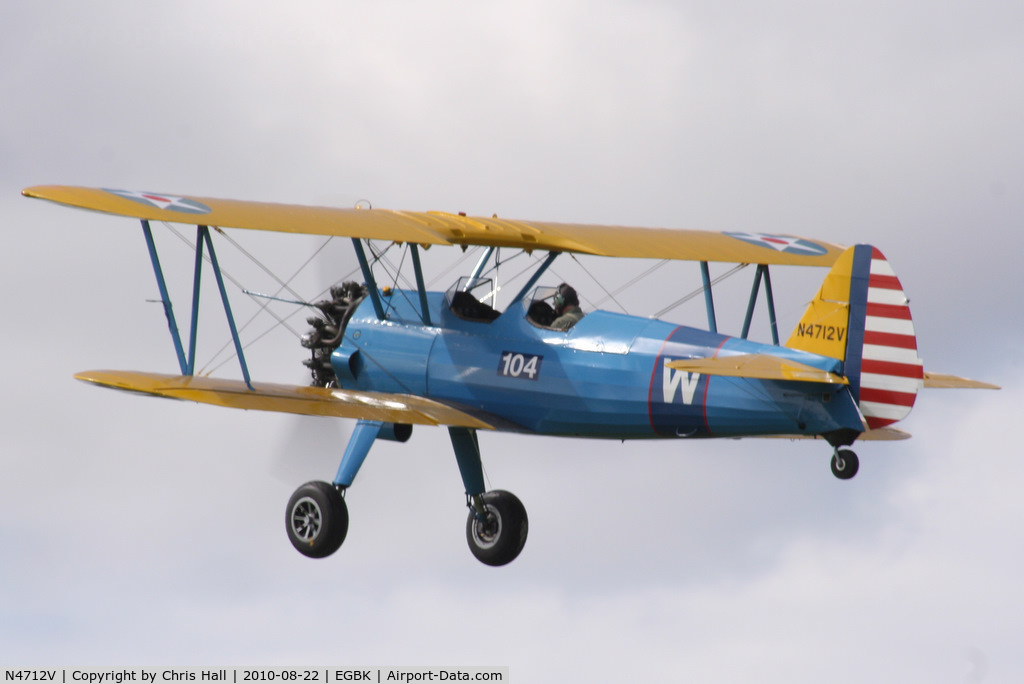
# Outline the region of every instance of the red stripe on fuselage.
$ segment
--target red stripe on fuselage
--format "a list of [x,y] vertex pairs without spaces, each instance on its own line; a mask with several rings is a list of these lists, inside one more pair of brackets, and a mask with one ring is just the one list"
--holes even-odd
[[[709,424],[707,414],[707,399],[711,376],[705,375],[705,388],[702,400],[702,409],[705,425],[709,435],[714,435]],[[722,341],[711,358],[716,358],[724,345],[728,340],[728,337]]]

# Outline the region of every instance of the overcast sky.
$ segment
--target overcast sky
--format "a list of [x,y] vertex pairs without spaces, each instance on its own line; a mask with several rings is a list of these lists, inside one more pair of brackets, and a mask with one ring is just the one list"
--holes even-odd
[[[0,10],[0,193],[5,389],[0,400],[0,661],[5,665],[508,665],[514,681],[1021,681],[1024,677],[1023,517],[1024,466],[1013,439],[1024,398],[1021,218],[1024,214],[1024,8],[1017,2],[377,2],[43,2],[13,1]],[[825,444],[761,440],[626,444],[482,434],[488,484],[516,492],[530,512],[530,539],[519,560],[500,570],[479,565],[465,548],[462,486],[445,430],[417,429],[407,445],[377,444],[347,498],[352,520],[346,545],[330,559],[312,562],[293,551],[282,529],[286,499],[306,479],[332,479],[351,425],[148,399],[84,386],[70,375],[92,367],[176,371],[138,224],[23,199],[20,188],[49,182],[345,207],[366,198],[379,208],[456,211],[528,219],[788,233],[845,244],[874,243],[887,255],[909,294],[925,368],[998,382],[1002,392],[926,391],[901,427],[915,435],[909,442],[860,444],[861,472],[849,483],[831,477]],[[291,333],[277,331],[250,348],[254,376],[303,383],[302,351]],[[235,235],[287,278],[319,244],[303,237]],[[657,271],[633,296],[675,298],[695,287],[694,270]],[[301,280],[306,297],[355,266],[341,248]],[[192,261],[185,245],[160,228],[166,269],[187,286]],[[825,274],[815,271],[808,285],[775,293],[790,326]],[[643,268],[599,259],[589,268],[605,283],[624,283]],[[225,340],[222,319],[211,316],[200,354],[209,358]]]

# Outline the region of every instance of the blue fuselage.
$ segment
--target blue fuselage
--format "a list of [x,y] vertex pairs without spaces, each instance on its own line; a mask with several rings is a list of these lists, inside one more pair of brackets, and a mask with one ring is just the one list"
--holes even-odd
[[519,301],[493,321],[465,320],[449,310],[445,293],[427,293],[431,326],[423,325],[417,292],[396,291],[384,299],[388,312],[383,322],[366,299],[351,318],[342,343],[331,360],[342,387],[419,395],[499,418],[507,428],[548,435],[568,435],[623,439],[690,436],[704,437],[785,434],[814,435],[842,429],[863,430],[858,410],[846,386],[806,382],[787,382],[703,375],[665,368],[669,360],[743,354],[772,354],[832,372],[842,372],[838,360],[654,320],[601,311],[589,313],[567,333],[537,326],[527,319],[527,300]]

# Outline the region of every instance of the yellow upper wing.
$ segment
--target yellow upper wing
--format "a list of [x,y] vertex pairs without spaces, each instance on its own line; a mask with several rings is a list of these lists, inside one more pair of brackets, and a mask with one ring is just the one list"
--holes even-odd
[[62,186],[37,186],[22,190],[25,196],[53,201],[65,205],[141,219],[237,228],[385,240],[426,245],[483,245],[573,252],[604,256],[791,265],[830,266],[842,252],[841,246],[789,236],[742,233],[722,233],[693,230],[553,223],[464,216],[437,212],[343,209],[179,196],[154,193]]

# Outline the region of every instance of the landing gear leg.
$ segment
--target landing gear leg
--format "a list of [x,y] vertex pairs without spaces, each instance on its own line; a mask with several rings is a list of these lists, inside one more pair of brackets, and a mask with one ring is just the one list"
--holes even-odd
[[346,538],[349,521],[348,510],[341,492],[353,483],[359,469],[383,426],[381,422],[360,420],[357,424],[350,439],[333,483],[315,481],[304,484],[295,491],[289,501],[286,511],[286,529],[290,542],[303,555],[313,558],[324,558],[338,550]]
[[469,512],[466,528],[467,542],[472,553],[482,563],[492,566],[501,566],[509,563],[519,555],[525,544],[528,532],[528,519],[525,508],[516,496],[504,490],[485,491],[479,447],[475,430],[451,427],[449,432],[465,487]]
[[859,459],[853,450],[836,448],[831,461],[831,469],[834,476],[842,480],[847,480],[853,478],[856,474],[859,468]]

